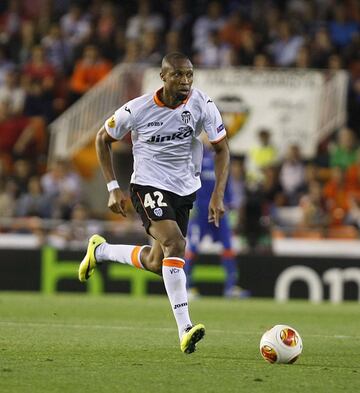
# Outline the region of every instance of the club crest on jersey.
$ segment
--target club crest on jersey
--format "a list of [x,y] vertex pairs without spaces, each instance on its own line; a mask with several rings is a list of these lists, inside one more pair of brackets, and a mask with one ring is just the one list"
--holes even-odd
[[115,116],[113,116],[108,120],[107,124],[109,128],[114,128],[116,123],[115,122]]
[[176,132],[170,135],[154,135],[150,138],[146,141],[148,142],[155,143],[160,143],[165,141],[178,140],[182,140],[189,137],[193,134],[193,130],[190,126],[186,126],[184,127],[180,127],[178,128],[178,132]]
[[181,114],[181,117],[182,119],[186,124],[189,123],[189,122],[191,118],[191,114],[190,112],[186,110],[187,111],[183,111]]

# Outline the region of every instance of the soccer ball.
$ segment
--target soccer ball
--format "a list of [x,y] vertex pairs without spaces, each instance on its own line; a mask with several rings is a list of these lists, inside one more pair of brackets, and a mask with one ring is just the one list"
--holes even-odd
[[264,333],[260,341],[260,353],[265,360],[271,363],[280,363],[287,364],[294,363],[301,354],[303,347],[302,340],[298,332],[293,328],[287,325],[276,325]]

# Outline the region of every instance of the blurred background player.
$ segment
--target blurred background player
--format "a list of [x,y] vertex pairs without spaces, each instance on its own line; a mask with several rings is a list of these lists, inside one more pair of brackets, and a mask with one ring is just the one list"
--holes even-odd
[[[222,247],[220,259],[226,275],[223,292],[224,297],[236,297],[241,298],[250,296],[249,291],[243,289],[238,286],[238,269],[233,248],[231,242],[232,236],[232,232],[228,213],[225,213],[220,220],[218,227],[209,221],[208,214],[208,208],[212,191],[214,188],[216,179],[215,175],[214,158],[214,152],[205,135],[201,134],[204,147],[201,176],[200,174],[202,186],[197,192],[197,197],[194,206],[194,212],[190,219],[187,236],[188,240],[187,245],[185,271],[187,277],[188,299],[196,298],[200,294],[193,282],[192,277],[193,268],[199,253],[199,245],[206,235],[210,236],[212,241],[221,243]],[[226,208],[234,208],[235,204],[230,176],[226,186],[224,197],[224,201]]]

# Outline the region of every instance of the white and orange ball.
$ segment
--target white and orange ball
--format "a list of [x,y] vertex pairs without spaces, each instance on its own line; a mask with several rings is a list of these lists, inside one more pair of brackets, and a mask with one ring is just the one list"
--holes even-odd
[[265,360],[271,363],[275,363],[290,364],[296,361],[302,352],[303,346],[301,337],[295,329],[287,325],[276,325],[264,333],[260,341],[260,353]]

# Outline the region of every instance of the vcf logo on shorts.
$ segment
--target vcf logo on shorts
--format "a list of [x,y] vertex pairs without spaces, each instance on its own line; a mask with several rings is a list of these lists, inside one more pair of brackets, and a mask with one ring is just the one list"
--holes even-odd
[[154,209],[154,213],[157,217],[161,217],[163,214],[163,210],[160,208],[156,208]]

